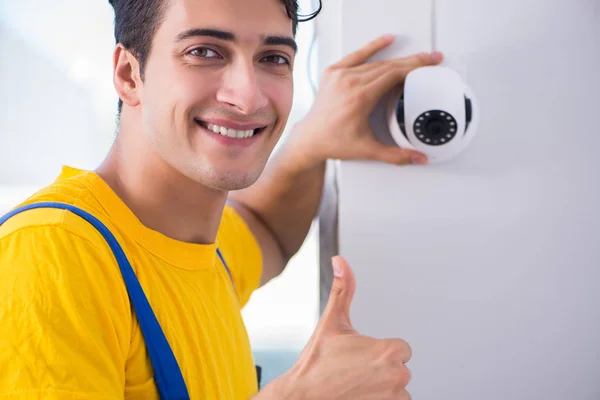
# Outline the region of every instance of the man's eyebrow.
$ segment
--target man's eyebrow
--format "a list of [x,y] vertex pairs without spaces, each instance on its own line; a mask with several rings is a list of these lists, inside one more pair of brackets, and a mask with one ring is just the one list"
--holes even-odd
[[263,44],[268,45],[282,45],[290,47],[295,53],[297,52],[298,48],[296,41],[292,38],[287,36],[267,36],[263,42]]
[[[234,33],[216,29],[204,28],[193,28],[195,29],[190,29],[178,34],[175,40],[178,42],[194,37],[205,36],[211,37],[223,40],[235,42],[237,39]],[[290,47],[296,53],[298,48],[296,41],[292,37],[286,36],[267,36],[263,41],[263,45],[282,45]]]
[[183,32],[178,35],[175,40],[179,42],[192,37],[205,36],[212,37],[223,40],[231,41],[235,41],[237,39],[233,33],[219,30],[215,29],[195,28],[194,29],[190,29]]

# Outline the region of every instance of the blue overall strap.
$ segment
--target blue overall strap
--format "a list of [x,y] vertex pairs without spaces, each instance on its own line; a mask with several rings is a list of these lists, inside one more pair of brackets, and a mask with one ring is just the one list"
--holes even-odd
[[237,291],[230,271],[220,250],[217,247],[217,253],[226,271],[229,276],[233,289],[237,296]]
[[102,222],[89,213],[71,205],[53,202],[43,202],[27,205],[13,210],[0,219],[0,225],[13,216],[27,210],[41,208],[56,208],[70,211],[84,219],[96,228],[103,236],[111,248],[118,263],[127,288],[130,300],[134,308],[146,345],[153,368],[157,387],[162,400],[188,400],[189,396],[186,385],[176,359],[136,276],[124,252],[114,236]]

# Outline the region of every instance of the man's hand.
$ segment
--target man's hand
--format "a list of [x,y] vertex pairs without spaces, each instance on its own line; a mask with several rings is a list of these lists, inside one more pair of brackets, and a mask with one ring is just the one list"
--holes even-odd
[[426,162],[426,156],[418,152],[393,146],[386,146],[376,138],[369,123],[369,116],[381,98],[395,87],[403,83],[406,76],[411,70],[424,66],[440,64],[443,56],[439,53],[423,53],[404,58],[400,58],[382,61],[367,62],[375,53],[391,44],[394,38],[390,36],[382,36],[327,68],[325,72],[317,95],[311,110],[290,136],[291,143],[297,150],[298,157],[307,169],[327,159],[360,159],[380,161],[398,165],[410,163],[422,164]]
[[307,399],[321,399],[336,400],[345,399],[360,400],[369,399],[388,400],[410,400],[410,395],[405,389],[411,377],[410,371],[405,365],[411,357],[411,349],[407,343],[401,339],[376,339],[362,335],[355,331],[350,321],[349,314],[350,306],[355,289],[355,278],[344,258],[334,256],[334,280],[328,304],[313,335],[304,349],[294,367],[284,375],[265,387],[255,399]]

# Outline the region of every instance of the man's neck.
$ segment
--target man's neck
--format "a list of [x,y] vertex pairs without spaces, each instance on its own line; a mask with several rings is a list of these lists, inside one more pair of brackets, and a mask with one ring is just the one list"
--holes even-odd
[[101,178],[105,181],[146,227],[159,232],[171,238],[189,243],[210,244],[214,242],[220,223],[222,213],[227,197],[227,193],[209,188],[191,180],[167,164],[156,154],[130,136],[122,132],[117,138],[106,158],[96,171]]

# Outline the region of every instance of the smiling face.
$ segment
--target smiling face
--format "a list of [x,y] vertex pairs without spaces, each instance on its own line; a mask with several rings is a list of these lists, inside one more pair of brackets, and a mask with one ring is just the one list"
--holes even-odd
[[164,19],[155,34],[145,68],[144,81],[140,86],[138,110],[146,140],[163,161],[190,179],[209,187],[221,190],[234,190],[247,187],[257,180],[285,127],[292,105],[293,92],[292,69],[295,53],[291,19],[287,16],[284,4],[279,0],[166,0],[169,4]]

